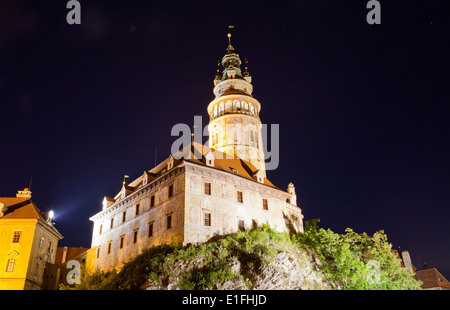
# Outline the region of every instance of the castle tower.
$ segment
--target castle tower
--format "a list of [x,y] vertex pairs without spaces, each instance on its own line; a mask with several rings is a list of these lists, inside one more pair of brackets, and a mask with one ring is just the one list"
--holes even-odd
[[263,146],[263,141],[261,131],[262,124],[258,116],[262,105],[252,95],[253,87],[251,83],[251,77],[247,71],[246,66],[244,72],[241,71],[241,60],[231,44],[231,34],[228,34],[229,42],[226,53],[221,62],[223,70],[221,74],[218,68],[216,77],[214,81],[214,91],[215,98],[208,106],[207,110],[210,117],[210,122],[208,126],[209,134],[209,146],[226,154],[232,158],[237,157],[250,162],[266,176]]

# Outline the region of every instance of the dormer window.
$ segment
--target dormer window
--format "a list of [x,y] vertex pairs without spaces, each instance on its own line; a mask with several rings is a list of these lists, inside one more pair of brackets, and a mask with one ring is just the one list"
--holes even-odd
[[115,202],[114,199],[110,198],[105,196],[102,202],[103,210],[104,210],[111,206]]
[[174,164],[174,160],[172,156],[171,157],[170,155],[169,160],[167,164],[167,170],[168,170],[172,169]]
[[148,175],[145,171],[143,177],[142,183],[143,181],[143,185],[146,185],[148,182]]
[[205,155],[206,163],[206,165],[209,166],[214,167],[214,162],[215,158],[212,152],[211,151],[209,152]]
[[264,174],[260,169],[258,172],[253,174],[253,178],[259,183],[264,183]]

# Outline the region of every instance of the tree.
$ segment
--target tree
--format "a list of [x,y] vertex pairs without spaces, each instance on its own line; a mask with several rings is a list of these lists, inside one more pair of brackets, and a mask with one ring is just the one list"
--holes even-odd
[[350,228],[345,229],[345,234],[339,234],[327,229],[319,228],[317,224],[320,220],[313,220],[305,222],[305,231],[303,235],[297,235],[295,238],[315,253],[322,262],[322,266],[323,270],[337,287],[349,290],[389,290],[412,289],[420,289],[421,282],[413,279],[413,272],[401,266],[401,260],[391,251],[392,245],[387,242],[387,236],[382,230],[375,233],[371,236],[365,233],[360,234],[355,232]]

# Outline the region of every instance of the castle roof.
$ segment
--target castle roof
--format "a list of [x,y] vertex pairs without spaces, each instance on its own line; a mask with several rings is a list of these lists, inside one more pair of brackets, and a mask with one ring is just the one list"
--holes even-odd
[[[242,177],[250,180],[255,181],[253,176],[258,173],[259,170],[252,164],[249,162],[239,158],[230,156],[225,153],[216,150],[204,145],[194,142],[192,142],[190,146],[185,148],[178,153],[173,156],[177,158],[180,154],[186,160],[200,165],[207,166],[204,158],[206,154],[211,153],[213,154],[215,159],[214,161],[213,168],[223,171],[231,173],[236,174]],[[265,178],[263,184],[276,188],[267,178]],[[201,153],[201,157],[197,156]],[[190,153],[186,154],[187,150]]]
[[43,212],[39,210],[29,197],[0,197],[0,220],[19,220],[28,219],[35,220],[46,223],[54,232],[61,240],[63,237],[53,225],[50,216],[50,212]]
[[41,212],[34,204],[29,198],[21,197],[18,198],[14,197],[0,197],[0,203],[5,204],[6,210],[3,215],[0,219],[37,219],[46,220],[47,212]]
[[[170,156],[149,171],[145,171],[142,175],[126,185],[125,184],[128,194],[136,190],[143,184],[144,174],[146,174],[156,178],[162,175],[168,171],[167,167],[169,162],[173,160],[173,168],[185,161],[199,165],[212,168],[239,176],[252,181],[256,182],[255,177],[259,171],[254,165],[249,162],[239,158],[231,156],[196,142],[192,142],[192,143],[176,153]],[[212,166],[206,164],[206,159],[205,157],[208,153],[214,155],[214,160]],[[273,184],[265,177],[262,183],[263,184],[279,190],[282,190]],[[120,191],[115,197],[116,200],[121,198]]]

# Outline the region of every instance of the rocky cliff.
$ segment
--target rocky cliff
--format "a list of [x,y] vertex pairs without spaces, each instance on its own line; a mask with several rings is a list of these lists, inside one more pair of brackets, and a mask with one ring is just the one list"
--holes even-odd
[[287,289],[291,290],[304,289],[331,289],[330,284],[320,270],[320,263],[311,253],[292,242],[287,234],[281,234],[267,228],[218,237],[205,244],[181,248],[159,259],[158,268],[153,268],[142,287],[149,290],[162,289],[213,289],[228,290],[249,289],[260,290]]

